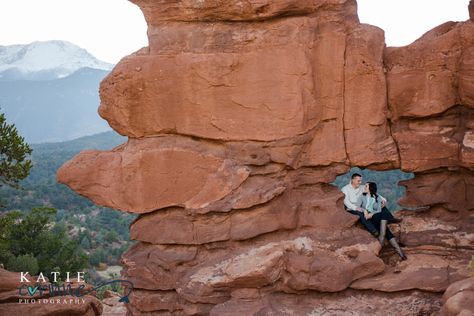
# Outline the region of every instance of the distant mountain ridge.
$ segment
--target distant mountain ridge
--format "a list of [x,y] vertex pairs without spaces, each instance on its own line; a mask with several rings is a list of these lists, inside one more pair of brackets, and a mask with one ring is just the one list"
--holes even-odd
[[100,101],[98,93],[99,82],[109,73],[107,71],[89,68],[82,68],[68,77],[52,80],[33,81],[29,80],[0,81],[0,111],[5,113],[8,122],[14,123],[22,136],[30,143],[55,142],[68,140],[105,131],[110,130],[109,124],[98,115],[97,110]]
[[24,44],[0,46],[0,81],[23,80],[46,80],[57,79],[65,77],[84,67],[102,70],[109,71],[113,68],[113,64],[104,62],[96,58],[86,50],[78,46],[67,41],[55,40],[49,41],[36,41],[29,44]]
[[19,190],[6,186],[0,186],[0,198],[1,204],[5,205],[5,209],[0,208],[0,212],[3,210],[10,210],[14,209],[27,210],[40,205],[49,205],[59,209],[64,209],[71,210],[92,207],[94,204],[89,200],[77,194],[65,185],[57,183],[56,178],[57,169],[64,163],[83,150],[109,150],[127,141],[127,137],[121,136],[113,130],[83,137],[63,142],[56,142],[36,144],[31,144],[32,154],[29,158],[33,161],[33,166],[28,177],[20,182],[23,189]]
[[115,66],[99,60],[82,48],[67,41],[40,41],[25,45],[0,46],[0,112],[5,113],[8,122],[14,124],[28,143],[58,142],[65,141],[110,130],[108,123],[99,116],[97,110],[100,102],[99,95],[99,85],[101,81],[109,72]]
[[109,150],[123,143],[127,142],[128,138],[119,134],[112,130],[107,131],[85,136],[62,142],[46,142],[38,144],[32,144],[31,147],[33,150],[33,156],[41,152],[42,154],[48,155],[54,152],[60,152],[69,156],[57,166],[58,168],[67,160],[72,158],[76,154],[83,150]]

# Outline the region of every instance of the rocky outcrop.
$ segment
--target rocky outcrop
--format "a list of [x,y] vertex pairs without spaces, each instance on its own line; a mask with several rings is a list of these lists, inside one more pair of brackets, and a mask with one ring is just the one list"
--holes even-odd
[[[110,151],[84,151],[62,166],[57,175],[58,180],[100,205],[141,215],[130,225],[131,237],[138,242],[123,255],[123,276],[136,285],[127,308],[134,315],[165,313],[177,315],[249,315],[274,314],[284,310],[293,315],[338,314],[336,305],[359,314],[432,314],[441,308],[441,295],[451,283],[469,276],[468,262],[474,249],[473,219],[474,173],[474,21],[442,24],[409,46],[386,49],[382,29],[359,23],[354,0],[270,1],[169,1],[133,0],[143,11],[148,24],[149,46],[123,59],[101,83],[99,114],[128,141]],[[342,193],[329,183],[353,166],[384,170],[398,168],[415,173],[415,178],[401,183],[408,188],[402,203],[409,208],[425,207],[423,211],[403,211],[404,221],[393,229],[406,247],[408,260],[401,263],[388,246],[383,248],[342,209]],[[388,308],[367,307],[376,300],[390,302]]]
[[259,290],[249,291],[242,291],[242,293],[235,293],[230,300],[213,308],[209,314],[213,316],[230,315],[418,315],[430,315],[434,313],[440,308],[439,295],[416,290],[402,293],[394,293],[359,291],[349,289],[335,293],[310,292],[295,294],[278,292],[267,295],[262,295]]
[[127,309],[125,306],[126,303],[120,302],[121,297],[118,293],[107,290],[105,291],[104,292],[103,298],[101,301],[103,308],[102,316],[126,316],[127,314]]
[[473,277],[455,282],[448,287],[442,298],[443,302],[443,306],[440,312],[440,316],[463,315],[472,315],[474,308],[474,277]]

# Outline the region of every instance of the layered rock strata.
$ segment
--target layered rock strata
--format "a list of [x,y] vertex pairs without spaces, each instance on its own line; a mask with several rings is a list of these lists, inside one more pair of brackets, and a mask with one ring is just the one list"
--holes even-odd
[[[170,314],[177,315],[255,315],[270,314],[313,315],[327,311],[335,313],[336,303],[360,313],[399,314],[433,313],[440,309],[443,291],[453,282],[470,276],[468,263],[474,249],[474,21],[444,23],[408,46],[386,49],[383,30],[358,22],[356,3],[351,0],[205,1],[133,0],[142,10],[148,24],[149,46],[123,59],[101,83],[99,113],[118,132],[130,140],[110,151],[84,151],[62,166],[57,175],[59,181],[98,204],[141,215],[130,225],[131,237],[138,242],[123,255],[124,276],[136,286],[128,306],[132,315]],[[397,255],[386,246],[382,251],[377,241],[357,224],[354,216],[342,210],[342,193],[330,183],[353,166],[383,170],[398,168],[416,174],[414,179],[401,183],[408,188],[402,204],[410,208],[425,207],[423,211],[404,211],[404,221],[393,229],[405,244],[408,261],[398,262]],[[366,309],[375,298],[393,302],[389,310]]]

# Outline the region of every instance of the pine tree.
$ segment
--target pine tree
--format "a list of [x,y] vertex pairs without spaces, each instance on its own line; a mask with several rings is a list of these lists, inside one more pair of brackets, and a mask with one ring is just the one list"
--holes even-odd
[[31,166],[31,160],[27,159],[27,155],[31,154],[32,150],[26,142],[24,138],[18,134],[18,132],[14,124],[8,124],[4,113],[0,113],[0,185],[7,185],[15,188],[19,188],[18,181],[24,179],[28,176]]

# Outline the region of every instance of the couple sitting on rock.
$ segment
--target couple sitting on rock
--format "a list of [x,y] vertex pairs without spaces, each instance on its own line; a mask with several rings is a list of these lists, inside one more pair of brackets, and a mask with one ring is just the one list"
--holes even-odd
[[401,219],[396,219],[385,206],[387,200],[377,193],[377,185],[373,182],[367,182],[364,187],[361,185],[362,181],[362,176],[355,172],[351,177],[351,182],[342,188],[342,192],[345,194],[344,205],[346,211],[359,217],[360,221],[371,234],[378,239],[383,247],[385,236],[400,256],[402,260],[408,259],[401,249],[394,236],[387,226],[388,223],[396,223],[401,221]]

